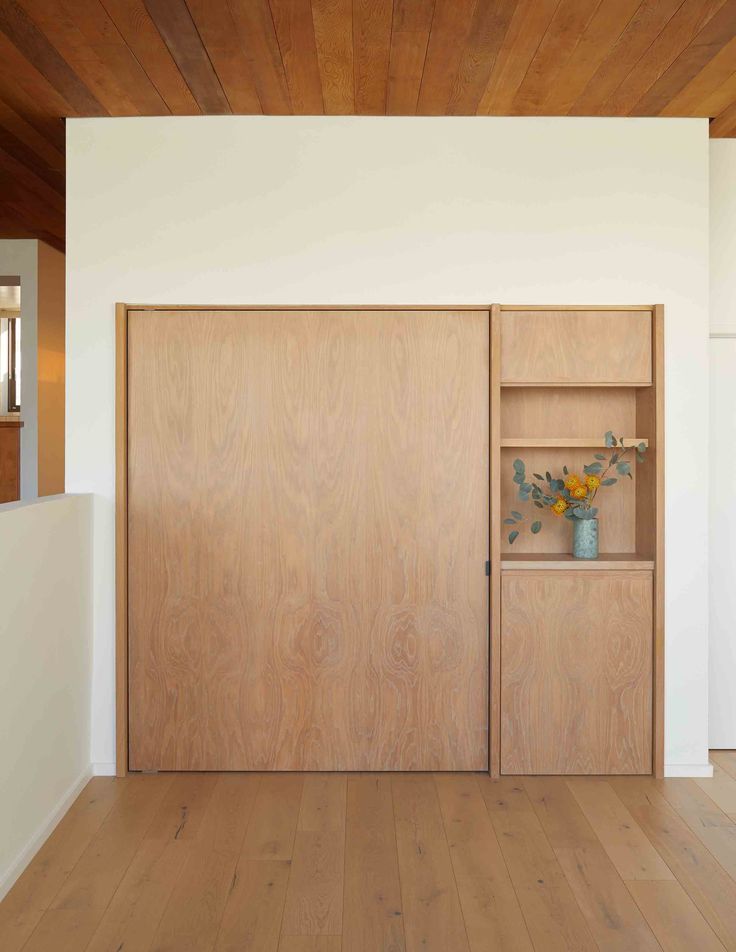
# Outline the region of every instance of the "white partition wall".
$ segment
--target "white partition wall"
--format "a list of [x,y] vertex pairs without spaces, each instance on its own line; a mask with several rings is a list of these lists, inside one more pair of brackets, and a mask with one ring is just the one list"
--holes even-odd
[[708,524],[695,500],[702,500],[707,449],[708,377],[708,121],[679,119],[174,117],[122,119],[72,119],[67,122],[68,402],[66,456],[67,489],[95,493],[93,761],[112,765],[114,754],[114,302],[184,304],[556,304],[664,303],[666,312],[666,762],[669,773],[707,773]]
[[92,499],[88,496],[57,496],[34,502],[0,504],[0,670],[3,674],[0,695],[0,763],[0,899],[4,895],[90,776],[91,598],[92,573],[91,540]]

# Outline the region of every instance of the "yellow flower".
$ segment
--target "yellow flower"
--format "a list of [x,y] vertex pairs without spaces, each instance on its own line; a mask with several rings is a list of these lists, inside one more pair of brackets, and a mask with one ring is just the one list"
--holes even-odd
[[575,474],[571,474],[566,477],[565,482],[565,487],[571,491],[577,487],[581,485],[581,481],[579,477]]
[[601,481],[599,476],[592,474],[586,476],[585,483],[589,491],[593,492],[599,488]]
[[551,511],[557,515],[561,515],[568,509],[568,504],[564,498],[558,498],[556,502],[551,506]]
[[588,491],[587,487],[584,485],[579,485],[571,490],[571,495],[574,499],[581,500],[587,497]]

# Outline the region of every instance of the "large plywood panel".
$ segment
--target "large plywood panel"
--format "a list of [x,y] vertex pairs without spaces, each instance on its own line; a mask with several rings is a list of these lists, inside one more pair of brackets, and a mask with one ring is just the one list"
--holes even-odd
[[501,353],[501,384],[592,385],[650,385],[652,376],[651,355],[651,311],[583,311],[579,310],[561,311],[507,311],[502,312]]
[[508,774],[650,774],[652,767],[652,577],[650,572],[505,572],[502,579],[501,770]]
[[132,312],[129,333],[129,527],[130,753],[132,769],[477,770],[487,766],[488,682],[488,329],[488,312]]

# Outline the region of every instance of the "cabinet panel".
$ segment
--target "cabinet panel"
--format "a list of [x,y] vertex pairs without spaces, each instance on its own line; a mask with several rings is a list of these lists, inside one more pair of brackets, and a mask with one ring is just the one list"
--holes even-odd
[[501,772],[508,774],[644,774],[652,772],[652,576],[650,572],[539,572],[506,572],[502,579],[501,708]]
[[[569,311],[503,311],[502,316],[501,347],[501,384],[592,385],[650,385],[652,377],[651,354],[651,311],[607,311],[603,312],[573,310]],[[596,346],[570,347],[571,338],[583,341],[590,336]]]

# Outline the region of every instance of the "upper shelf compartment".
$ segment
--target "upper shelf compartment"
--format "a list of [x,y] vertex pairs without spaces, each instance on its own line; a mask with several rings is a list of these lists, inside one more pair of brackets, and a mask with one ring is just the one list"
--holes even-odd
[[[635,310],[623,308],[619,310],[550,310],[540,311],[505,309],[501,312],[501,386],[573,387],[644,387],[652,384],[651,310]],[[595,346],[586,346],[586,339],[595,340]],[[570,347],[572,339],[580,346]]]

